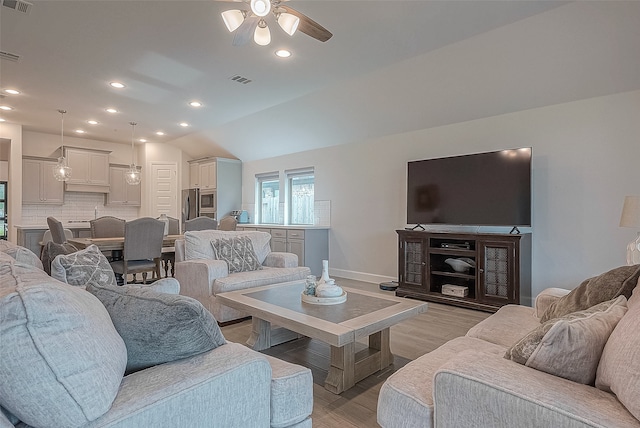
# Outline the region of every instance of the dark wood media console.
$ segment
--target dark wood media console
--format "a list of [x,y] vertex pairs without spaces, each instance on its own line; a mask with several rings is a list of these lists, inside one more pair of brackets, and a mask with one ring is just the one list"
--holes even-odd
[[[399,275],[396,295],[492,312],[507,304],[530,304],[531,296],[531,234],[477,234],[398,230],[399,243]],[[455,259],[465,259],[474,266],[463,272],[457,272],[444,261],[450,258]],[[442,289],[446,284],[456,287],[446,287],[464,291],[461,287],[466,287],[467,296],[458,296],[443,294]]]

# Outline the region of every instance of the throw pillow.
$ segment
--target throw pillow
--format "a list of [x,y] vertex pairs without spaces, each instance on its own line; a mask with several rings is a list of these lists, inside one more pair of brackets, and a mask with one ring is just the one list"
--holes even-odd
[[76,427],[85,425],[99,417],[109,410],[118,392],[126,364],[126,351],[124,343],[116,331],[107,312],[98,299],[83,290],[63,284],[47,275],[41,270],[16,262],[3,260],[0,264],[0,359],[0,405],[28,426]]
[[640,419],[640,369],[640,359],[637,352],[640,348],[640,305],[635,302],[630,302],[629,309],[627,313],[618,324],[612,333],[604,348],[597,371],[595,386],[600,389],[614,393],[618,399],[636,419]]
[[258,259],[258,263],[262,264],[267,256],[271,252],[270,245],[271,236],[268,232],[250,231],[230,231],[208,230],[202,231],[191,231],[184,234],[185,247],[184,248],[184,260],[205,259],[215,259],[215,253],[210,241],[223,238],[228,239],[240,236],[248,236],[251,240]]
[[539,326],[507,350],[505,357],[523,365],[580,383],[592,385],[596,377],[596,373],[603,349],[612,332],[627,310],[627,300],[624,296],[620,296],[615,299],[601,303],[591,308],[548,321]]
[[100,285],[116,285],[115,275],[107,259],[101,252],[96,245],[91,245],[85,249],[66,255],[58,255],[51,264],[51,276],[65,283],[76,286],[85,286],[89,284]]
[[227,239],[221,238],[211,242],[215,253],[216,259],[223,260],[227,263],[229,274],[233,273],[258,270],[262,269],[255,252],[250,238],[245,236],[240,236]]
[[635,287],[640,276],[640,265],[624,266],[611,270],[596,277],[590,278],[584,281],[576,288],[550,305],[541,318],[541,323],[545,322],[551,319],[560,317],[570,313],[586,309],[598,304],[615,298],[622,295],[629,299]]
[[196,300],[186,296],[161,293],[147,288],[107,286],[88,284],[86,290],[98,297],[107,310],[116,329],[125,342],[127,351],[127,374],[132,372],[163,363],[181,359],[208,351],[226,343],[223,335],[213,315]]
[[52,241],[48,241],[45,245],[42,252],[41,257],[41,261],[44,269],[47,274],[51,275],[51,264],[54,259],[59,255],[66,255],[78,251],[78,249],[70,243],[66,242],[62,244],[58,244]]

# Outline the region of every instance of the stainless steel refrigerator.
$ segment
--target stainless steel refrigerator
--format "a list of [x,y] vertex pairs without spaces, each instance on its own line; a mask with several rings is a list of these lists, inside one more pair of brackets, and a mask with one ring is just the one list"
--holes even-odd
[[181,230],[184,231],[184,224],[186,220],[194,219],[199,216],[199,189],[183,189],[182,192],[182,211],[181,226]]
[[7,182],[0,182],[0,239],[6,240],[8,231],[7,222]]

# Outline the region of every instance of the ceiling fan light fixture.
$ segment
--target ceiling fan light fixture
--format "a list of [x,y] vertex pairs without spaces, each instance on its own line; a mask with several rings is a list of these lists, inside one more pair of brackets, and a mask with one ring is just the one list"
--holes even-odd
[[259,17],[264,17],[268,15],[271,10],[271,4],[269,0],[251,0],[250,4],[252,12]]
[[268,27],[262,19],[259,24],[256,28],[254,34],[254,40],[258,45],[265,46],[269,45],[271,41],[270,31]]
[[226,26],[229,32],[233,32],[241,25],[245,18],[244,13],[240,10],[227,10],[229,11],[222,12],[221,15]]
[[293,36],[297,30],[300,20],[299,18],[291,14],[287,13],[280,13],[277,19],[277,21],[280,26],[288,35]]

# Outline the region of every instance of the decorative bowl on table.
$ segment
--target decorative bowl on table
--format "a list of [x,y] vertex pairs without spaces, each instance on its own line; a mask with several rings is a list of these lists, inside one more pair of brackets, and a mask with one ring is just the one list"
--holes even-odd
[[465,273],[469,271],[472,267],[476,267],[472,260],[467,261],[467,260],[452,258],[447,258],[445,261],[446,264],[450,265],[455,272],[461,273]]

